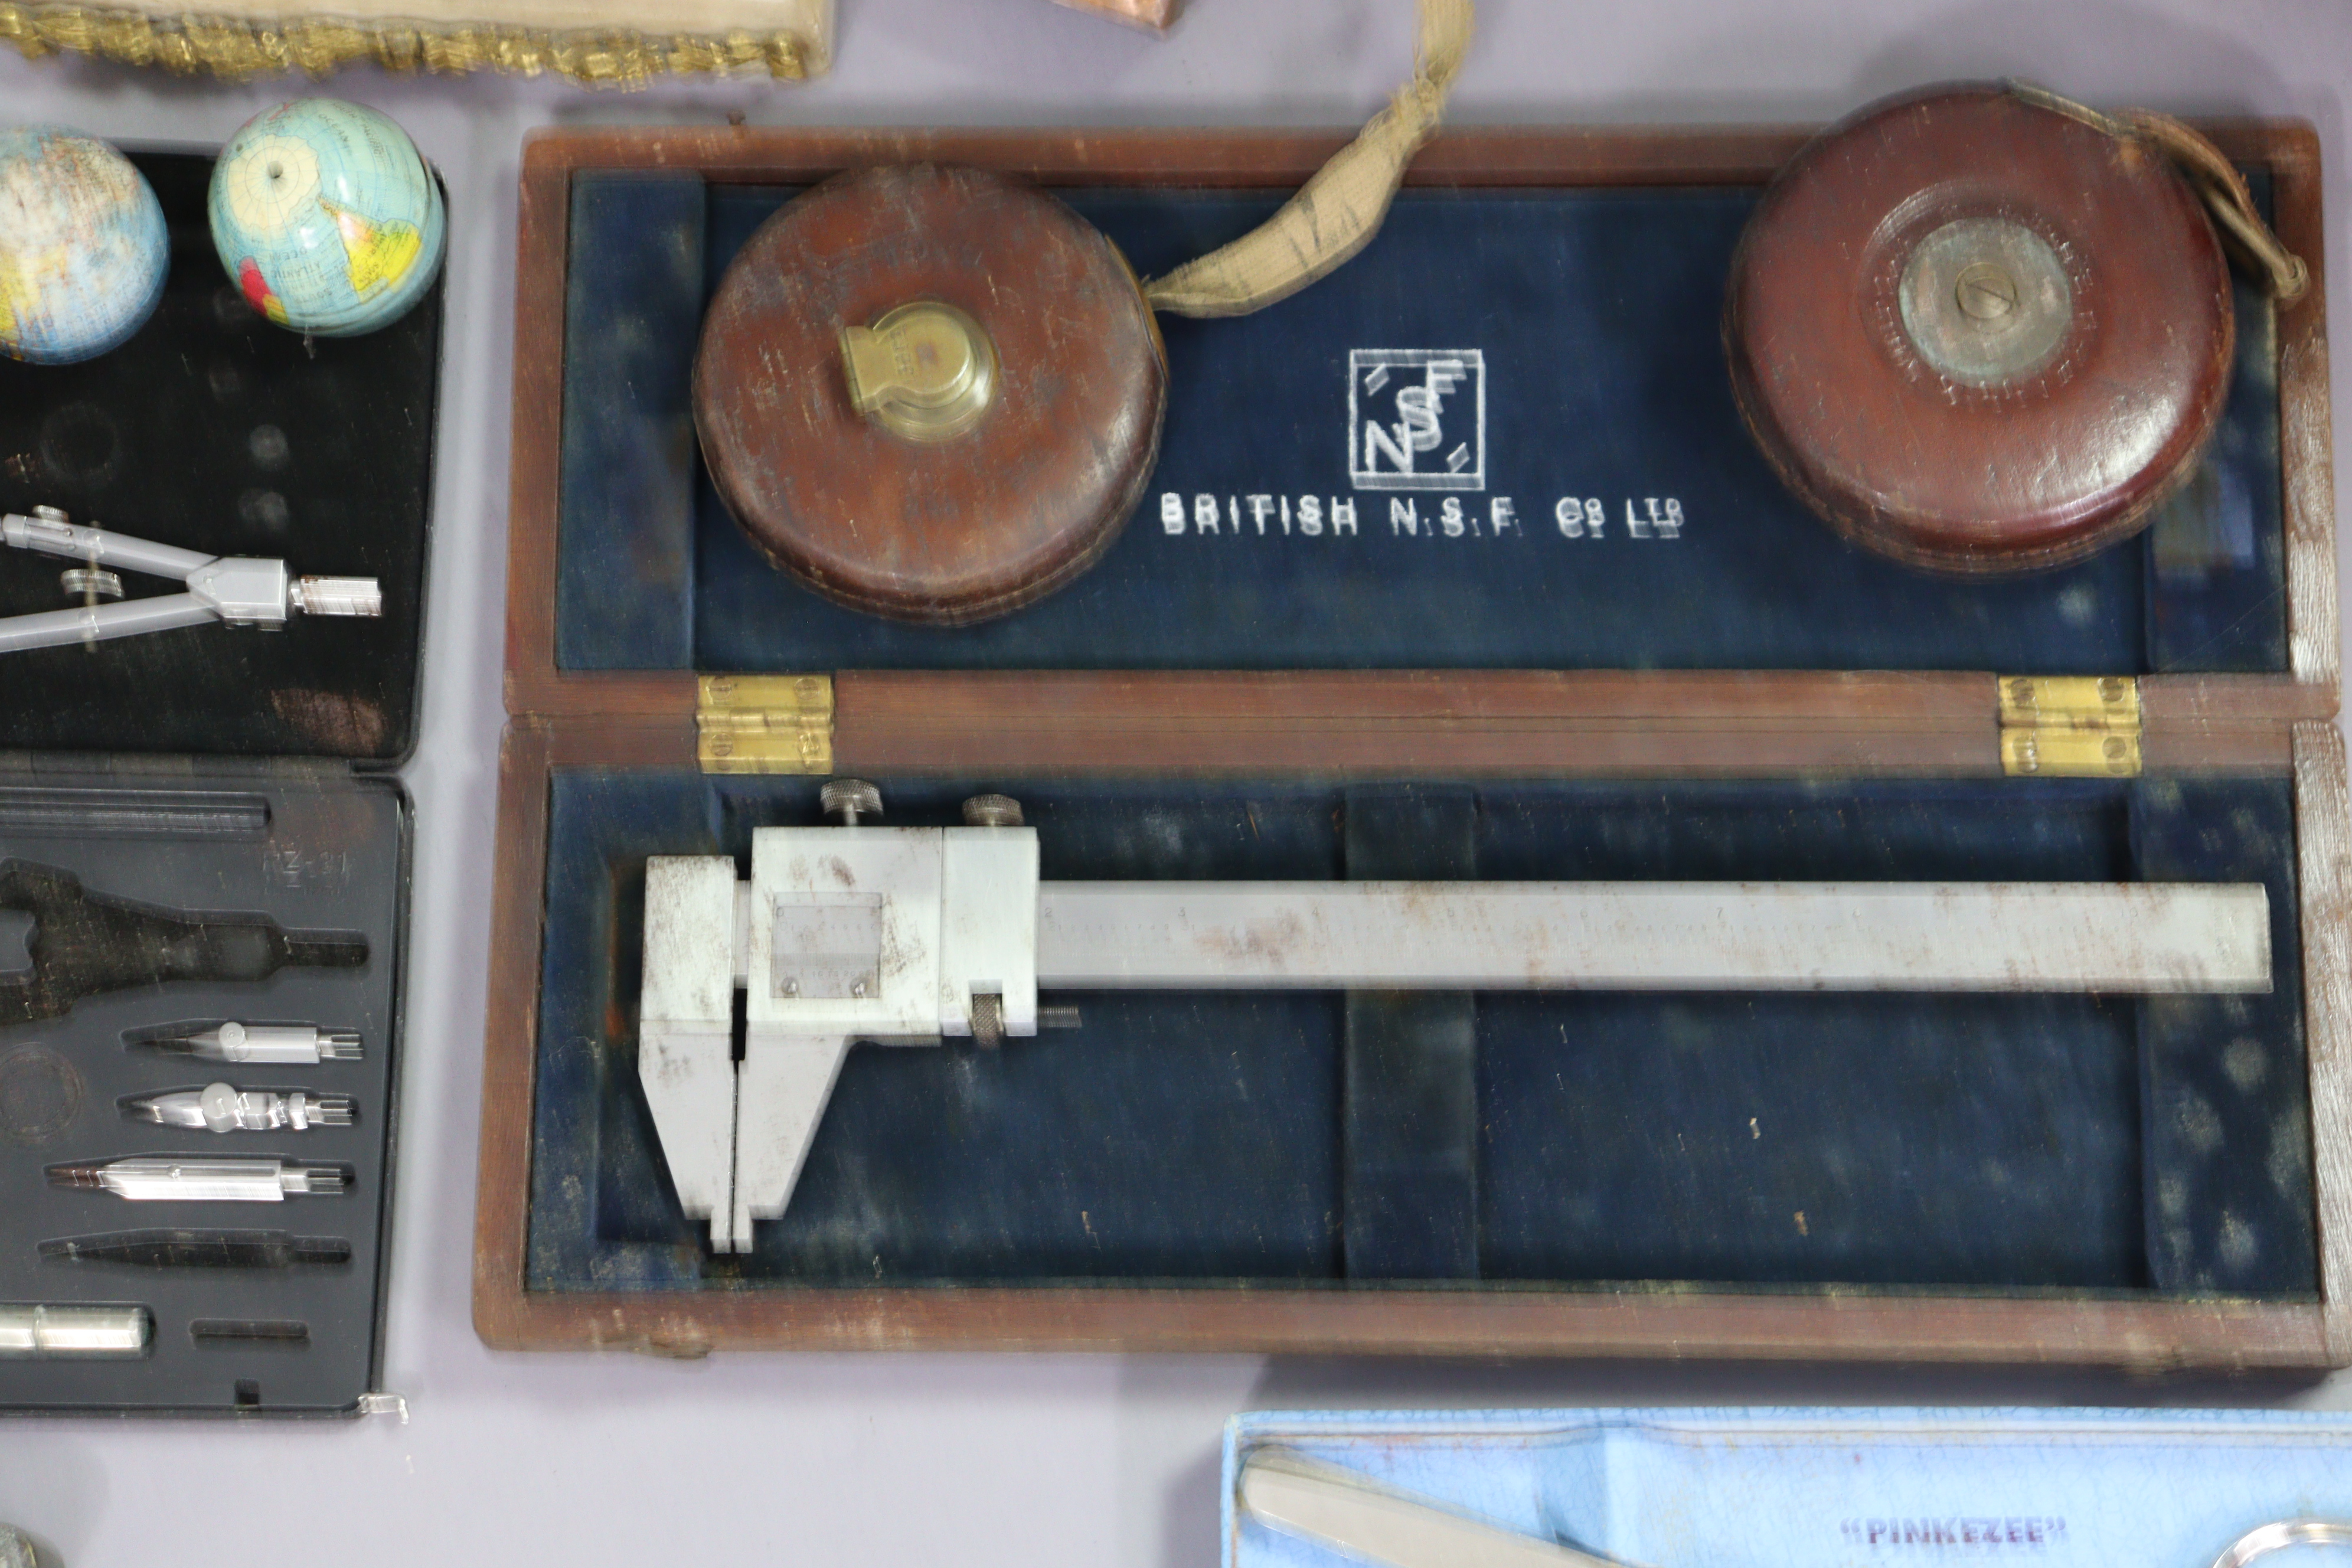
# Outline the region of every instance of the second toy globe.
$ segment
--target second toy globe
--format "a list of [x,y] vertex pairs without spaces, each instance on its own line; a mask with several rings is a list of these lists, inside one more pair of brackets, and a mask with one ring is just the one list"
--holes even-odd
[[221,261],[249,304],[274,322],[304,334],[335,337],[373,332],[400,319],[422,298],[438,271],[446,239],[446,214],[439,184],[406,134],[388,117],[362,106],[324,99],[299,100],[265,112],[243,127],[221,152],[209,194],[210,226]]

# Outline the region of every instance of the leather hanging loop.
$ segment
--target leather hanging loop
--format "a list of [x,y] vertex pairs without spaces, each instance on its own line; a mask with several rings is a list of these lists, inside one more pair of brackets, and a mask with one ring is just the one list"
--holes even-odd
[[2118,138],[2145,140],[2167,156],[2198,191],[2214,221],[2263,275],[2267,289],[2280,305],[2291,305],[2306,293],[2311,277],[2306,263],[2285,247],[2264,222],[2242,174],[2213,142],[2181,120],[2151,110],[2130,108],[2107,114],[2031,83],[2012,80],[2004,84],[2012,94],[2027,101],[2064,113]]
[[1438,128],[1452,82],[1458,73],[1475,26],[1471,0],[1420,0],[1415,75],[1355,139],[1312,177],[1274,216],[1252,233],[1143,286],[1146,299],[1154,310],[1189,317],[1236,317],[1271,305],[1326,276],[1361,251],[1377,233],[1412,159]]

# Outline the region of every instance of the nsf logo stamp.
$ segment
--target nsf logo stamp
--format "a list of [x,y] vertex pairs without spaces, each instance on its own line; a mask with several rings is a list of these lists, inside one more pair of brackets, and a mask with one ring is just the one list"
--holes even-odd
[[1365,490],[1483,490],[1486,487],[1486,376],[1482,350],[1356,349],[1349,353],[1349,440],[1350,478],[1353,488]]
[[[1573,470],[1564,477],[1580,493],[1549,495],[1549,528],[1507,476],[1517,468],[1525,484],[1524,454],[1490,479],[1486,448],[1486,367],[1483,350],[1462,349],[1353,349],[1348,354],[1349,492],[1254,490],[1230,478],[1214,489],[1161,489],[1159,508],[1162,534],[1171,540],[1266,541],[1304,550],[1370,548],[1413,540],[1442,551],[1456,541],[1531,543],[1536,537],[1574,542],[1576,550],[1614,552],[1619,541],[1637,548],[1687,537],[1684,501],[1674,494],[1590,494],[1591,479]],[[1586,443],[1568,456],[1606,461],[1605,444]],[[1330,472],[1317,461],[1309,471]]]

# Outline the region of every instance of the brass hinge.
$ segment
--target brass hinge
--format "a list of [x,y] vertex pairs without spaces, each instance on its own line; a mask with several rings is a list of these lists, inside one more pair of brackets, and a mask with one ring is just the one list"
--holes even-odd
[[2142,769],[2142,713],[2136,679],[2125,677],[2045,677],[2003,676],[1998,681],[2001,762],[2006,774],[2031,776],[2137,776]]
[[823,774],[832,772],[835,700],[830,676],[766,676],[706,675],[699,678],[697,716],[698,762],[704,773]]

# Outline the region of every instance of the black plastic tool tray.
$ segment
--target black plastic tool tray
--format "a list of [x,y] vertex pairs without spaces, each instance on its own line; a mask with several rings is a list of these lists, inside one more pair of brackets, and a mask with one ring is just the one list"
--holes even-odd
[[[281,778],[209,775],[141,789],[120,774],[0,781],[0,856],[73,871],[88,889],[172,908],[265,912],[285,927],[359,934],[369,943],[363,968],[288,968],[256,984],[179,984],[83,999],[67,1017],[0,1029],[0,1150],[16,1197],[0,1215],[0,1301],[142,1304],[154,1318],[151,1349],[140,1358],[0,1360],[0,1400],[16,1406],[331,1411],[348,1408],[375,1385],[392,1156],[406,872],[407,803],[393,781],[327,777],[315,786]],[[44,1180],[45,1166],[133,1155],[268,1156],[345,1166],[352,1184],[341,1196],[291,1196],[280,1204],[130,1202],[105,1192],[56,1189]],[[160,1268],[41,1258],[42,1241],[157,1228],[268,1230],[349,1242],[349,1263],[286,1268]],[[218,1134],[126,1121],[121,1099],[213,1083],[353,1096],[358,1116],[352,1127]],[[226,1021],[306,1023],[360,1034],[362,1058],[309,1066],[229,1065],[156,1051],[135,1042],[162,1026],[202,1028]],[[23,917],[0,917],[0,966],[23,963]]]
[[[89,890],[163,908],[266,914],[285,927],[360,934],[370,954],[360,969],[284,969],[261,984],[178,984],[90,997],[57,1020],[0,1029],[0,1301],[144,1305],[154,1321],[148,1352],[126,1360],[0,1358],[0,1408],[30,1411],[346,1413],[379,1385],[409,858],[409,805],[396,780],[352,771],[397,763],[414,745],[439,363],[441,287],[394,327],[362,338],[305,342],[253,314],[221,271],[205,223],[208,153],[132,152],[162,203],[171,235],[171,273],[163,304],[129,343],[81,366],[36,367],[0,360],[0,510],[56,505],[78,521],[185,548],[285,558],[297,573],[378,576],[386,612],[381,620],[306,620],[273,635],[214,626],[0,658],[0,855],[72,873]],[[44,1170],[59,1163],[167,1154],[284,1157],[347,1167],[349,1193],[267,1204],[142,1203],[49,1186]],[[285,1268],[161,1268],[43,1259],[38,1244],[68,1237],[157,1229],[264,1230],[349,1241],[349,1263]],[[356,1124],[293,1134],[179,1131],[124,1121],[120,1099],[211,1083],[354,1096]],[[313,1067],[230,1066],[133,1047],[129,1036],[227,1021],[304,1023],[360,1033],[363,1058]],[[63,605],[54,559],[0,550],[0,615]],[[0,914],[0,973],[25,966],[26,919]],[[131,596],[176,591],[176,584],[125,574]]]

